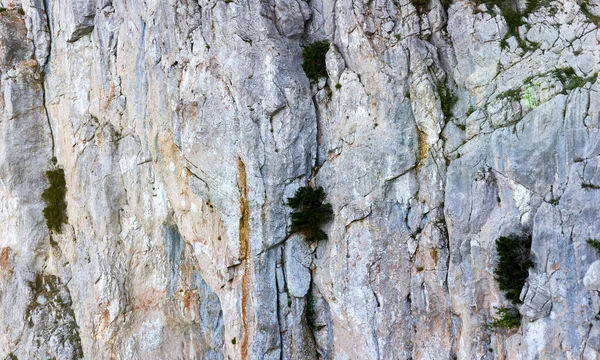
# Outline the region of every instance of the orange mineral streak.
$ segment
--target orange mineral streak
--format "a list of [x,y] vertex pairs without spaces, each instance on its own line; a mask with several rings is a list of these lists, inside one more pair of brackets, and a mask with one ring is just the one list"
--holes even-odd
[[239,231],[239,257],[240,261],[246,260],[248,253],[249,225],[249,204],[248,199],[247,178],[245,166],[242,160],[238,157],[237,163],[238,167],[238,185],[240,193],[240,208]]
[[248,333],[249,324],[247,320],[247,304],[250,298],[250,269],[249,262],[246,261],[244,272],[242,276],[242,303],[241,301],[242,309],[242,320],[244,328],[243,332],[242,343],[242,351],[241,356],[242,360],[248,359],[249,344]]
[[103,339],[106,334],[107,329],[110,324],[110,312],[109,307],[108,309],[109,304],[105,304],[101,303],[100,305],[99,303],[99,312],[100,316],[98,328],[95,336],[96,340]]
[[198,297],[195,291],[187,290],[186,290],[184,294],[184,309],[188,311],[192,311],[192,309],[195,309],[198,302]]
[[250,265],[248,259],[249,233],[249,208],[247,182],[247,177],[245,165],[239,156],[237,160],[238,170],[238,185],[240,193],[240,209],[239,232],[239,260],[245,262],[244,273],[242,276],[242,289],[241,308],[243,328],[243,333],[241,347],[241,360],[248,359],[248,354],[249,342],[248,335],[249,324],[247,316],[247,305],[250,298]]
[[155,289],[149,289],[149,290],[136,296],[134,299],[134,303],[133,310],[136,311],[145,310],[159,305],[167,296],[167,292]]
[[12,251],[10,247],[5,247],[0,250],[0,279],[5,279],[11,276],[13,272],[12,270],[10,257],[11,251]]

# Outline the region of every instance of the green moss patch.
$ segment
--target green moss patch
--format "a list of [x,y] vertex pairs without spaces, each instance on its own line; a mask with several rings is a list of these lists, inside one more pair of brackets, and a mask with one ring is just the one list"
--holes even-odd
[[47,226],[50,230],[55,232],[60,233],[62,224],[68,221],[66,211],[67,207],[65,199],[66,189],[66,184],[64,170],[59,168],[47,171],[45,175],[50,185],[42,192],[42,198],[46,205],[43,211]]

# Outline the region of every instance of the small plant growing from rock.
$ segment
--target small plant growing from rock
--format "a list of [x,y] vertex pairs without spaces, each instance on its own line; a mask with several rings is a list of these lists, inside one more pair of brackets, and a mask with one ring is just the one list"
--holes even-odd
[[501,93],[497,95],[497,99],[508,99],[511,101],[515,101],[520,99],[521,92],[521,88],[516,88],[518,89],[511,89]]
[[537,45],[532,43],[533,47],[529,46],[525,41],[520,38],[519,33],[519,27],[528,23],[523,19],[536,11],[541,7],[546,7],[550,5],[550,0],[527,0],[525,9],[521,12],[516,9],[512,0],[476,0],[476,4],[486,4],[489,12],[496,5],[501,11],[507,25],[507,32],[500,43],[502,49],[508,47],[508,39],[514,36],[519,46],[526,50],[534,50]]
[[582,183],[581,186],[582,188],[589,189],[597,190],[600,189],[600,186],[592,184],[593,183]]
[[301,232],[305,237],[307,241],[313,241],[326,240],[327,236],[320,228],[321,225],[331,220],[333,216],[333,211],[330,204],[323,204],[325,194],[322,186],[316,189],[306,186],[298,189],[293,198],[288,198],[288,205],[293,209],[292,218],[290,229],[290,233]]
[[306,75],[310,80],[312,84],[316,83],[321,77],[328,77],[326,66],[326,54],[329,49],[329,42],[326,40],[321,40],[308,45],[302,51],[303,60],[302,67]]
[[508,329],[519,327],[521,323],[521,318],[520,314],[517,309],[513,308],[502,307],[498,307],[494,306],[497,312],[498,317],[493,318],[491,322],[486,325],[486,328],[490,331],[492,331],[499,328]]
[[599,255],[600,253],[600,241],[592,239],[588,239],[586,242],[591,246],[596,249]]
[[580,8],[581,10],[591,23],[595,24],[596,26],[600,26],[600,17],[593,14],[589,9],[589,0],[585,0],[581,3]]
[[458,98],[452,90],[447,87],[443,81],[438,81],[437,86],[438,95],[440,99],[442,111],[446,120],[450,119],[452,116],[452,110],[454,106],[458,100]]
[[67,217],[66,212],[67,208],[65,199],[66,185],[64,170],[60,168],[57,168],[46,172],[46,177],[50,185],[42,192],[42,198],[46,205],[43,211],[48,229],[60,233],[62,224],[67,222]]
[[499,261],[494,273],[500,289],[504,291],[506,298],[514,304],[521,303],[519,296],[529,274],[528,269],[534,266],[531,256],[531,237],[521,238],[515,236],[503,237],[496,239],[496,246],[499,257]]
[[420,14],[424,13],[429,5],[429,0],[411,0],[412,3]]

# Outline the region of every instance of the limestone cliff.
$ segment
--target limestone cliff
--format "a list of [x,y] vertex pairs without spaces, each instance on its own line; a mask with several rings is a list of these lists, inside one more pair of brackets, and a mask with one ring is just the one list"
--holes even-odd
[[[600,237],[600,0],[519,0],[509,12],[497,7],[510,1],[412,0],[0,0],[0,359],[600,359],[600,254],[585,241]],[[491,331],[485,327],[507,301],[495,280],[496,238],[531,235],[534,265],[521,294],[521,325],[516,329]],[[323,187],[335,216],[324,228],[330,239],[313,243],[289,232],[290,210],[285,201],[306,184]],[[42,194],[48,186],[46,170],[64,169],[68,220],[57,233],[46,226]],[[331,44],[326,56],[327,76],[312,85],[302,69],[302,48],[324,38]]]

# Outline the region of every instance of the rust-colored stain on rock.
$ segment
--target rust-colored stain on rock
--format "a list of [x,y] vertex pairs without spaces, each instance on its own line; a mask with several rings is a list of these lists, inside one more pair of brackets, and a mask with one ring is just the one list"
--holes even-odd
[[248,255],[249,231],[249,208],[247,182],[247,177],[245,165],[238,155],[237,163],[238,169],[238,185],[240,193],[240,208],[239,231],[239,257],[240,261],[245,261],[244,273],[242,276],[242,291],[241,308],[243,328],[243,334],[241,346],[241,359],[248,359],[248,352],[249,344],[248,333],[247,304],[250,298],[250,267],[247,259]]

